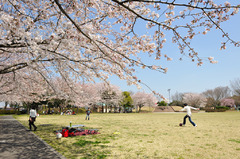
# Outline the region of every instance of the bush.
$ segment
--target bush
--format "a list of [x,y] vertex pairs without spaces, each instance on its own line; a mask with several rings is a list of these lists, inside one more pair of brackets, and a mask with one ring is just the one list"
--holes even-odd
[[0,114],[16,114],[17,112],[18,111],[12,110],[1,109],[0,112]]
[[184,107],[183,103],[184,104],[182,101],[177,101],[175,100],[171,102],[170,105],[171,106],[179,106]]
[[164,101],[160,101],[162,102],[157,102],[158,106],[167,106],[167,103]]
[[208,108],[205,109],[206,112],[226,112],[224,111],[229,110],[229,107],[221,106],[216,106],[216,109],[212,109]]
[[219,110],[220,109],[229,110],[231,108],[224,106],[217,106],[216,109]]

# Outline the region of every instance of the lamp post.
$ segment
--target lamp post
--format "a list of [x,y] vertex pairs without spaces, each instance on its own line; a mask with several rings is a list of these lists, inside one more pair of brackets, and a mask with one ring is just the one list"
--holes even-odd
[[169,101],[168,106],[170,103],[170,93],[171,89],[168,89],[169,95]]

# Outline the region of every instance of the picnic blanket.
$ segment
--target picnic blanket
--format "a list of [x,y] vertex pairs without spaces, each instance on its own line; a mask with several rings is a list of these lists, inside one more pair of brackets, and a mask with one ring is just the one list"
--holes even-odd
[[100,134],[98,130],[99,129],[88,129],[76,128],[78,129],[74,128],[70,128],[70,130],[67,126],[66,128],[61,129],[63,130],[54,131],[57,133],[61,133],[62,135],[62,137],[77,136],[85,135]]

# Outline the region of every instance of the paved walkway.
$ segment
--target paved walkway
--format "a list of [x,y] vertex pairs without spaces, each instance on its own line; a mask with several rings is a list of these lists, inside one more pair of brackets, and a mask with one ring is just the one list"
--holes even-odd
[[33,132],[29,131],[21,124],[11,116],[0,116],[0,158],[17,159],[65,159],[65,157],[64,157],[55,151],[52,147],[47,144],[36,135]]

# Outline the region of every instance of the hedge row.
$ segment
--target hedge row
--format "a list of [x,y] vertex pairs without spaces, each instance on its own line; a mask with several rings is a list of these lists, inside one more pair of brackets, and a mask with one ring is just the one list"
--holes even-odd
[[206,112],[226,112],[224,111],[229,110],[229,107],[221,106],[217,106],[216,109],[205,109]]
[[17,111],[13,110],[0,109],[0,114],[17,114]]

